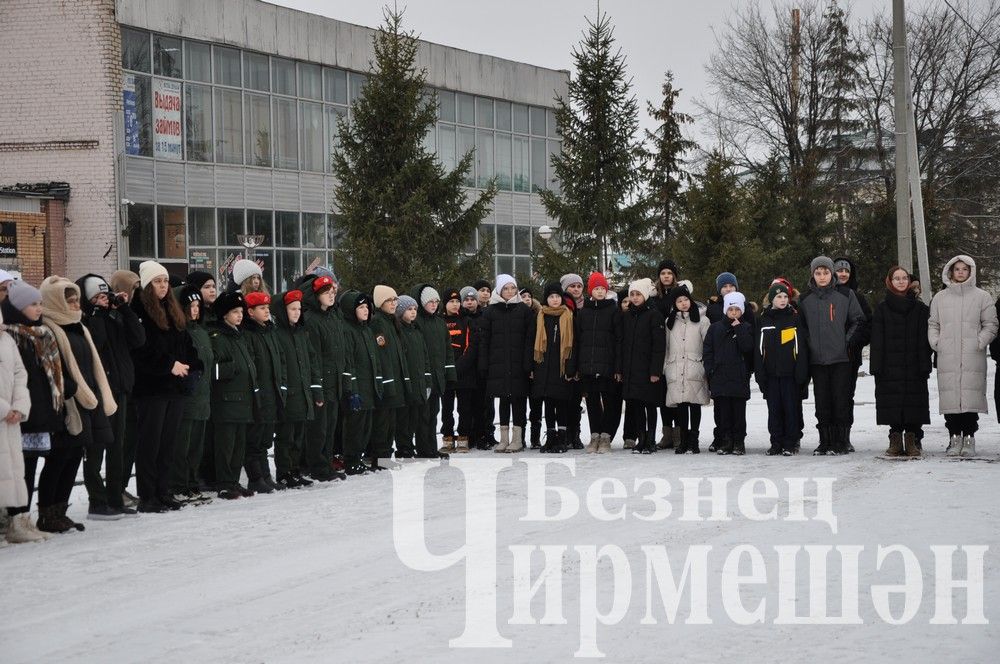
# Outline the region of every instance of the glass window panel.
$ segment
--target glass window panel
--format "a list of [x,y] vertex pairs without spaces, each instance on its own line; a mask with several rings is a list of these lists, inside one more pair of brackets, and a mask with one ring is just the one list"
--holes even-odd
[[475,125],[475,98],[471,95],[459,93],[457,96],[458,118],[458,122],[464,124],[471,125]]
[[424,136],[423,143],[423,148],[427,154],[435,154],[436,150],[436,128],[432,125],[427,131]]
[[528,226],[520,226],[514,226],[514,253],[520,255],[529,255],[531,252],[531,228]]
[[211,65],[211,45],[199,42],[184,41],[185,54],[184,61],[185,78],[188,79],[207,83],[211,83],[212,78]]
[[478,231],[479,242],[478,247],[481,248],[487,245],[487,242],[496,252],[496,245],[495,226],[492,224],[480,224]]
[[530,107],[530,127],[532,135],[545,136],[546,130],[545,109],[536,107]]
[[271,166],[271,135],[270,98],[265,95],[246,93],[246,119],[245,123],[246,131],[247,161],[248,165],[263,166]]
[[188,208],[188,228],[191,245],[203,245],[212,246],[216,245],[216,233],[215,210],[211,208]]
[[349,91],[350,95],[349,100],[352,105],[360,96],[363,88],[367,81],[367,76],[351,72],[349,80],[350,86]]
[[[257,249],[253,253],[253,258],[258,264],[262,264],[262,268],[263,278],[266,284],[271,285],[275,283],[275,267],[274,252],[270,251]],[[241,248],[240,253],[247,254],[246,250]]]
[[296,95],[296,73],[294,61],[278,58],[271,58],[272,85],[272,91],[277,94]]
[[158,258],[175,259],[187,259],[187,252],[185,218],[185,209],[181,207],[158,206],[157,211],[158,247]]
[[325,90],[325,100],[331,102],[338,104],[346,105],[348,101],[347,71],[327,68],[323,70]]
[[150,72],[150,36],[148,32],[126,28],[122,28],[122,67],[131,70],[148,73]]
[[499,130],[511,131],[511,103],[504,101],[495,101],[495,114],[496,128]]
[[269,210],[247,210],[247,233],[254,235],[259,234],[264,236],[262,246],[275,246],[275,238],[272,225],[273,212]]
[[220,162],[239,164],[243,163],[243,120],[242,97],[242,91],[222,88],[215,88],[215,124],[216,160]]
[[332,172],[333,155],[340,145],[340,136],[338,120],[347,116],[347,111],[346,107],[332,106],[325,106],[324,111],[326,126],[326,148],[323,155],[324,163],[324,169],[328,172]]
[[497,256],[497,266],[498,274],[513,274],[513,258],[510,256]]
[[497,242],[496,240],[496,252],[499,254],[513,254],[513,227],[510,225],[502,225],[498,224],[496,227]]
[[299,246],[299,212],[280,212],[275,212],[275,225],[277,236],[274,245],[282,247],[295,247]]
[[244,233],[244,210],[240,209],[218,209],[219,240],[221,244],[232,246],[240,246],[237,236]]
[[277,259],[277,281],[274,285],[275,292],[286,291],[293,287],[298,277],[302,276],[301,256],[300,252],[296,251],[276,251]]
[[322,85],[321,66],[313,64],[301,62],[297,63],[299,80],[299,95],[303,97],[320,100],[323,98],[322,93]]
[[207,272],[212,275],[216,275],[217,264],[217,251],[209,248],[190,248],[188,256],[188,272],[195,271],[202,271]]
[[544,139],[531,139],[531,183],[533,192],[542,191],[546,186],[546,168],[547,156],[546,143]]
[[[127,146],[127,153],[145,156],[152,156],[152,137],[151,80],[149,76],[127,74],[126,77],[131,77],[134,81],[135,105],[135,119],[137,139],[135,143],[135,147]],[[131,119],[122,114],[126,123],[125,134],[129,134],[128,123]]]
[[241,66],[241,59],[240,50],[233,48],[217,46],[213,46],[215,70],[215,82],[225,85],[239,87],[242,79]]
[[511,171],[512,157],[511,134],[497,132],[495,140],[495,174],[498,189],[508,191],[512,189]]
[[526,106],[518,104],[513,104],[512,109],[512,113],[513,131],[523,133],[528,133],[528,109]]
[[477,250],[477,234],[475,230],[473,230],[468,239],[464,245],[462,251],[466,254],[474,254]]
[[181,39],[159,35],[153,35],[154,74],[176,78],[181,78],[182,64]]
[[494,124],[494,115],[493,100],[485,98],[476,98],[476,113],[477,127],[493,128]]
[[[475,130],[470,128],[459,127],[457,132],[458,136],[458,158],[461,159],[467,154],[475,150]],[[469,171],[463,180],[464,185],[471,187],[475,186],[476,161],[474,157]]]
[[274,164],[275,168],[298,169],[297,122],[297,111],[295,99],[273,98],[274,106]]
[[302,170],[317,171],[323,172],[324,168],[325,150],[323,126],[323,105],[319,103],[299,102],[301,132],[300,137],[301,142],[300,149]]
[[561,144],[557,141],[549,140],[547,143],[547,156],[546,160],[547,170],[547,187],[558,193],[560,190],[559,182],[552,164],[552,158],[560,153]]
[[155,257],[154,210],[152,205],[135,204],[128,207],[129,247],[129,256],[140,257]]
[[244,85],[248,88],[266,92],[270,90],[270,78],[269,59],[267,55],[248,52],[244,52],[244,57],[246,65]]
[[212,122],[212,104],[211,87],[207,86],[191,84],[185,84],[183,103],[184,108],[187,151],[187,159],[195,161],[212,161],[213,157]]
[[302,247],[322,249],[326,247],[326,224],[325,215],[321,213],[302,213],[303,238]]
[[437,152],[438,158],[447,173],[454,170],[457,164],[456,155],[456,128],[452,125],[441,124],[438,129],[438,141]]
[[446,122],[454,122],[456,118],[455,103],[455,93],[450,91],[442,90],[438,90],[437,93],[439,108],[439,120]]
[[514,271],[513,275],[518,283],[528,283],[531,278],[531,260],[527,257],[515,257],[514,262]]
[[547,136],[553,138],[558,137],[556,118],[554,110],[546,109],[546,126]]
[[494,173],[494,139],[493,132],[478,130],[476,138],[477,142],[476,149],[476,158],[477,186],[484,188],[488,187]]
[[530,191],[530,158],[529,139],[516,136],[513,137],[512,178],[514,191],[519,192],[526,192]]
[[338,247],[343,236],[342,223],[342,215],[331,214],[327,216],[327,227],[328,245],[330,249]]

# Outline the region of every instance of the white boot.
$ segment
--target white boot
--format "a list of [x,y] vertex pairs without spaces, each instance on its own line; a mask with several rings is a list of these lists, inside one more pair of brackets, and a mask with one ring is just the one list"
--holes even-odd
[[972,457],[976,456],[975,438],[974,435],[962,436],[962,442],[960,456],[965,457]]
[[600,438],[601,434],[596,433],[592,433],[590,442],[585,449],[588,454],[593,454],[599,452],[599,448]]
[[26,514],[19,514],[12,517],[6,535],[6,540],[11,543],[41,542],[45,540],[45,538],[33,532],[30,523],[30,517]]
[[500,441],[494,449],[494,453],[506,453],[510,444],[509,434],[510,430],[510,426],[500,426]]
[[524,448],[523,441],[523,427],[517,426],[513,426],[511,432],[511,440],[509,445],[506,450],[507,453],[515,453],[520,451]]
[[32,532],[39,536],[44,540],[48,540],[55,536],[54,534],[39,530],[35,521],[31,519],[30,514],[25,514],[25,520],[28,526]]
[[599,435],[599,441],[597,449],[597,454],[605,454],[611,452],[611,438],[610,434],[604,433]]
[[946,456],[960,456],[963,445],[961,436],[956,434],[950,436],[948,445],[946,451]]

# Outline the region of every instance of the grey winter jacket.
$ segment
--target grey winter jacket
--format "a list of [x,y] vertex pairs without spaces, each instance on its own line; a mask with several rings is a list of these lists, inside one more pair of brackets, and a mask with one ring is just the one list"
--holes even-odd
[[829,365],[851,361],[847,350],[853,338],[865,323],[865,317],[855,294],[848,289],[837,289],[835,276],[830,284],[824,287],[819,287],[812,278],[810,282],[810,291],[801,298],[799,309],[807,334],[810,365]]
[[[951,259],[943,269],[942,280],[946,287],[935,295],[931,303],[928,327],[928,339],[931,347],[937,354],[937,369],[939,408],[941,414],[952,414],[972,412],[988,413],[986,390],[987,386],[987,348],[998,332],[998,320],[996,308],[990,295],[976,286],[976,267],[972,257],[960,255]],[[971,271],[969,279],[960,284],[952,282],[950,274],[951,267],[959,261],[969,264]]]

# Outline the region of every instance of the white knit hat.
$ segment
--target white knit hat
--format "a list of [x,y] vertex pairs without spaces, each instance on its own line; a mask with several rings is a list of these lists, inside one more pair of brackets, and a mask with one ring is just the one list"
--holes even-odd
[[647,278],[641,278],[630,283],[628,291],[630,293],[634,291],[640,292],[647,299],[651,298],[655,292],[655,288],[651,279]]
[[240,259],[233,264],[232,273],[233,279],[236,284],[240,285],[247,279],[253,276],[263,277],[261,269],[256,262],[246,259]]
[[682,280],[677,283],[678,287],[682,286],[685,287],[690,295],[693,295],[694,287],[692,282],[688,280]]
[[420,294],[420,302],[421,306],[424,306],[431,302],[436,301],[440,302],[441,298],[437,290],[429,286],[423,289]]
[[373,302],[376,308],[380,308],[385,301],[397,297],[397,292],[391,287],[383,285],[376,285],[373,292]]
[[165,267],[157,262],[152,260],[142,262],[139,267],[140,284],[143,289],[158,276],[164,276],[169,277],[168,273]]
[[110,287],[106,281],[101,277],[97,275],[89,275],[82,280],[83,298],[88,301],[92,300],[96,295],[110,293]]
[[733,291],[724,296],[724,300],[723,313],[728,312],[730,307],[736,307],[743,313],[745,313],[745,309],[746,303],[745,296],[741,293]]

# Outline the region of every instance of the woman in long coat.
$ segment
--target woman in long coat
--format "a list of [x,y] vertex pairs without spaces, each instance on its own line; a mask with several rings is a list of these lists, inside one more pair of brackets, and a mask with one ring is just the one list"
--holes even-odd
[[698,304],[693,301],[687,288],[683,285],[671,291],[674,302],[666,322],[666,355],[664,365],[664,375],[666,379],[666,407],[675,409],[676,421],[681,430],[680,439],[675,446],[675,453],[682,454],[689,451],[696,454],[700,452],[698,440],[701,416],[701,406],[706,405],[711,401],[703,361],[703,348],[709,325]]
[[931,352],[927,333],[929,309],[910,289],[910,279],[907,270],[895,265],[884,279],[887,289],[884,300],[877,305],[872,318],[870,358],[870,370],[875,378],[876,420],[878,424],[890,426],[889,445],[886,456],[920,457],[919,435],[922,425],[930,423],[928,388],[927,382],[931,371]]
[[657,407],[664,402],[664,383],[662,378],[665,338],[663,316],[650,300],[655,292],[651,279],[640,279],[629,284],[629,296],[630,306],[623,316],[623,328],[619,355],[622,374],[622,395],[627,404],[626,417],[626,430],[639,436],[632,453],[652,453],[656,451],[655,439]]
[[975,442],[974,435],[978,429],[978,414],[988,412],[986,392],[987,348],[997,334],[998,328],[997,312],[992,299],[985,291],[976,287],[976,266],[974,260],[965,254],[951,259],[944,267],[941,278],[946,288],[937,293],[931,302],[928,336],[931,348],[937,353],[939,408],[945,419],[950,438],[946,454],[953,456],[975,456]]

